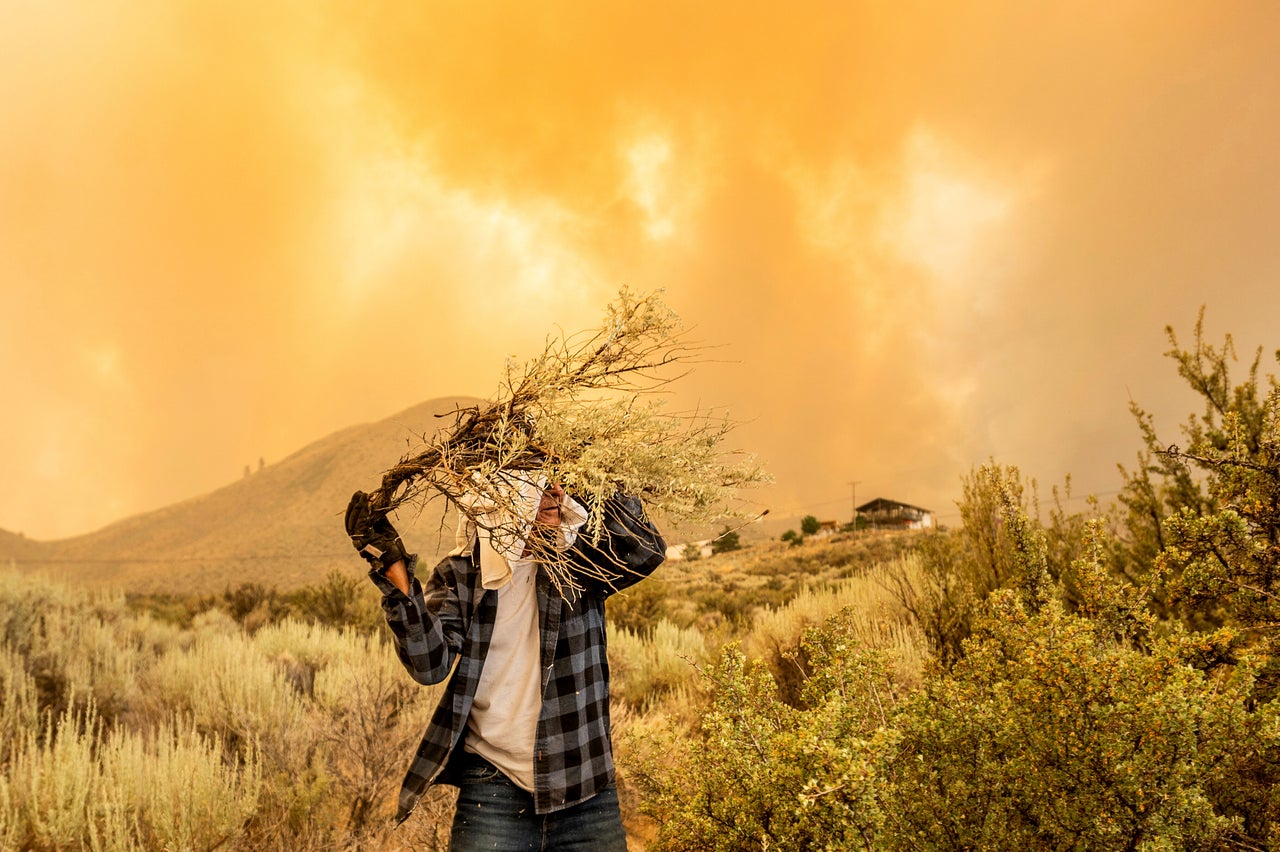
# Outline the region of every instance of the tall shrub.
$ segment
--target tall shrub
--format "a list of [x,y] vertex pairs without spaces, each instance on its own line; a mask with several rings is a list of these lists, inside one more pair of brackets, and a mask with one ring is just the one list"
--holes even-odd
[[768,671],[731,647],[706,674],[715,699],[702,725],[700,738],[684,745],[678,770],[670,769],[671,750],[683,747],[679,740],[667,745],[662,764],[651,762],[639,776],[648,796],[644,807],[660,824],[654,850],[824,849],[844,850],[873,847],[885,819],[879,789],[884,782],[878,769],[894,751],[897,735],[884,725],[899,694],[886,656],[861,650],[837,619],[824,630],[810,633],[806,646],[820,673],[806,683],[804,710],[783,702]]

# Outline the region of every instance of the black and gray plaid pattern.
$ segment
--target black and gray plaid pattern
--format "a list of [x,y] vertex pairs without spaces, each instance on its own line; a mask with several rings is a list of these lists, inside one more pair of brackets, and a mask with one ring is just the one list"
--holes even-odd
[[[607,585],[583,576],[584,592],[571,603],[561,599],[544,570],[537,575],[543,700],[535,741],[535,809],[541,815],[586,801],[612,782],[614,773],[609,725],[609,679],[605,627],[605,598],[614,591],[628,587],[652,572],[664,559],[665,543],[634,498],[621,498],[627,523],[609,531],[610,540],[591,547],[586,541],[575,547],[574,558],[598,562],[601,546],[608,546],[615,580]],[[424,585],[415,577],[416,557],[409,558],[410,596],[404,595],[377,570],[369,575],[383,593],[382,605],[401,661],[415,681],[434,685],[452,674],[401,788],[396,819],[402,822],[432,783],[453,783],[449,760],[461,742],[494,628],[497,594],[486,594],[481,587],[476,553],[470,557],[452,556],[440,561]]]

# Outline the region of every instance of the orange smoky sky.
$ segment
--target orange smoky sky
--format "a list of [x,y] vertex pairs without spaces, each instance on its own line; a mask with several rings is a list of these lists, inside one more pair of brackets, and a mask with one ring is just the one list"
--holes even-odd
[[493,393],[506,355],[531,356],[551,329],[591,327],[619,286],[659,289],[721,360],[681,380],[680,397],[746,419],[737,442],[758,453],[779,481],[761,500],[781,512],[847,517],[849,487],[950,513],[962,473],[994,456],[1050,483],[1072,473],[1077,492],[1110,492],[1139,445],[1127,403],[1146,403],[1169,438],[1192,405],[1163,353],[1166,323],[1188,333],[1203,303],[1211,338],[1231,331],[1244,348],[1280,346],[1280,7],[1272,3],[755,3],[167,2],[9,0],[0,12],[0,526],[40,538],[63,537],[212,489],[342,427],[385,417],[430,397]]

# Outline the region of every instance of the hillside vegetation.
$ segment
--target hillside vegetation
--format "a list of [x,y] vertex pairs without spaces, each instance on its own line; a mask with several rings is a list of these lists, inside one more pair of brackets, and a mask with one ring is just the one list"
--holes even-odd
[[[427,402],[378,422],[350,427],[311,444],[292,455],[209,494],[115,523],[95,532],[59,541],[37,542],[0,531],[0,565],[11,564],[22,571],[41,569],[69,582],[100,584],[132,592],[213,593],[248,582],[263,583],[287,590],[315,582],[332,570],[349,570],[352,562],[341,515],[353,490],[376,486],[384,469],[394,462],[412,436],[435,432],[442,420],[438,417],[476,400],[446,397]],[[399,514],[397,523],[408,539],[427,556],[452,548],[453,529],[442,527],[443,504],[435,504],[420,516],[408,508]]]
[[1182,449],[1160,440],[1151,417],[1134,405],[1144,445],[1115,506],[1070,513],[1057,498],[1045,509],[1015,468],[991,464],[965,478],[960,504],[962,529],[923,537],[910,561],[887,572],[903,619],[924,637],[930,654],[923,668],[891,643],[867,630],[866,612],[851,606],[805,634],[794,663],[803,673],[796,687],[744,649],[729,648],[704,670],[711,707],[700,724],[655,729],[637,762],[646,811],[656,819],[655,849],[946,849],[1280,849],[1280,393],[1275,376],[1260,377],[1261,349],[1241,382],[1233,381],[1234,344],[1209,345],[1198,322],[1192,347],[1184,348],[1170,329],[1170,356],[1193,391],[1199,411],[1183,425]]
[[[608,605],[615,746],[624,816],[633,849],[656,850],[1087,850],[1260,850],[1280,848],[1280,388],[1254,361],[1242,382],[1231,379],[1234,348],[1206,344],[1197,325],[1194,344],[1185,350],[1171,333],[1172,358],[1197,397],[1177,448],[1160,439],[1151,417],[1134,407],[1143,446],[1114,506],[1070,511],[1056,488],[1045,502],[1014,467],[991,463],[963,477],[955,530],[758,545],[692,562],[674,562]],[[394,793],[438,693],[415,686],[395,661],[368,582],[350,569],[293,591],[243,584],[219,595],[135,597],[15,572],[0,577],[0,848],[442,849],[450,810],[449,790],[437,790],[399,831],[387,827]]]
[[[452,810],[449,790],[437,790],[398,831],[389,827],[396,791],[438,696],[438,688],[418,687],[399,666],[381,618],[376,593],[352,554],[350,571],[289,592],[248,584],[217,595],[127,596],[118,590],[85,588],[34,574],[0,573],[0,848],[206,849],[444,849]],[[893,611],[886,565],[870,560],[873,554],[906,553],[911,539],[902,536],[877,542],[836,541],[796,548],[765,546],[706,561],[706,576],[675,562],[609,605],[616,736],[628,827],[639,844],[653,827],[638,811],[638,789],[628,775],[637,738],[626,732],[651,730],[654,724],[695,725],[705,698],[694,666],[706,666],[726,643],[741,640],[779,664],[805,627],[850,605],[869,614],[868,630],[878,637],[888,629],[882,616]],[[917,634],[899,618],[894,641],[917,669],[924,656]]]

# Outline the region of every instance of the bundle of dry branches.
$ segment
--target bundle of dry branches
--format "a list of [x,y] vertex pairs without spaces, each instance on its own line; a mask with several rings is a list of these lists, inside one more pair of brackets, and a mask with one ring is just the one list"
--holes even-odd
[[[678,316],[655,294],[638,298],[624,288],[607,308],[604,324],[596,331],[549,337],[542,354],[520,366],[510,361],[496,398],[490,404],[458,409],[452,425],[428,437],[387,472],[372,499],[376,510],[387,510],[444,496],[472,523],[499,538],[525,538],[529,512],[514,503],[524,484],[560,483],[568,493],[590,507],[607,507],[617,491],[640,497],[649,510],[675,522],[749,517],[736,495],[739,489],[764,483],[769,479],[749,455],[725,449],[723,443],[735,423],[711,412],[668,412],[664,390],[698,361],[705,348],[688,343]],[[538,553],[562,591],[578,588],[563,559],[553,552]],[[597,543],[604,529],[605,512],[593,510],[582,533]],[[608,580],[609,571],[602,566],[600,579]]]

